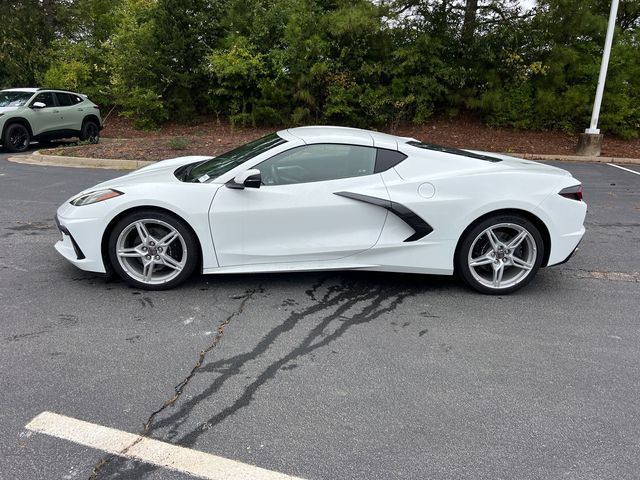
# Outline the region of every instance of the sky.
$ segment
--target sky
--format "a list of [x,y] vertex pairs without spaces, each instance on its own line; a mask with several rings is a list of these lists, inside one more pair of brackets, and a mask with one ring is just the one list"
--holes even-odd
[[528,10],[534,7],[536,3],[536,0],[521,0],[520,3],[522,7]]

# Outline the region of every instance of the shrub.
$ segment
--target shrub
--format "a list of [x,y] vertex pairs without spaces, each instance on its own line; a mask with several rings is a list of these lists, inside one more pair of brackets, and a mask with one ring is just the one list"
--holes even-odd
[[135,88],[127,92],[123,92],[117,99],[118,103],[122,108],[121,113],[124,117],[132,118],[136,127],[149,130],[157,128],[161,123],[169,118],[169,114],[162,100],[161,96],[151,89],[139,88]]
[[168,147],[173,150],[186,150],[190,143],[188,139],[181,137],[172,137],[167,143]]

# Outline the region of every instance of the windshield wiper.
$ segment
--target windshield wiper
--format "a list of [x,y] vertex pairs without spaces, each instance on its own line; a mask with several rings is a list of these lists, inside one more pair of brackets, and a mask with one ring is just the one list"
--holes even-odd
[[188,183],[197,183],[198,179],[194,177],[191,177],[191,173],[194,168],[209,160],[205,160],[203,161],[195,162],[190,164],[184,165],[178,168],[174,173],[174,174],[178,180]]

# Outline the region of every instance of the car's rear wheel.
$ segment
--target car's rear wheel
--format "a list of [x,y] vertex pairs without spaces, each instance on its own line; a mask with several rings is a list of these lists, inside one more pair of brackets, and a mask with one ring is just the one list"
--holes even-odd
[[134,212],[126,216],[115,225],[108,239],[108,251],[111,264],[116,273],[125,281],[131,285],[142,289],[155,290],[162,290],[174,287],[185,281],[194,271],[198,263],[199,255],[198,245],[193,233],[183,221],[169,214],[152,210]]
[[5,135],[3,141],[5,148],[11,152],[18,153],[26,151],[29,147],[31,139],[30,133],[27,127],[19,123],[15,123],[8,126],[5,131]]
[[540,267],[544,256],[544,244],[538,228],[530,221],[520,215],[495,215],[478,223],[466,233],[458,248],[455,261],[456,272],[471,287],[483,293],[492,294],[506,294],[520,289],[531,281]]
[[92,144],[98,144],[100,137],[100,130],[99,126],[95,121],[91,120],[87,120],[83,123],[80,138],[81,141],[87,141]]

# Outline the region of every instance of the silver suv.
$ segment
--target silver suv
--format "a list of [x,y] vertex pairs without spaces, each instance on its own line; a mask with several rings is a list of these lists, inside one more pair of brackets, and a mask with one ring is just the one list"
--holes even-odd
[[97,144],[103,124],[98,106],[92,102],[85,95],[65,91],[31,88],[0,90],[0,144],[11,152],[22,152],[28,149],[32,140],[43,142],[55,139],[78,137],[82,140]]

